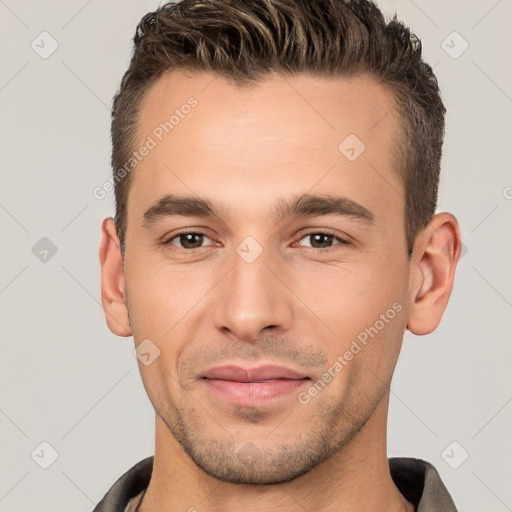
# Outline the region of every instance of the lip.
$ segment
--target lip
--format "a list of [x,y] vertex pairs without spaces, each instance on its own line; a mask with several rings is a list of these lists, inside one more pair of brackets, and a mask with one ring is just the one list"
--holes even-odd
[[307,376],[289,368],[276,365],[266,365],[250,368],[245,368],[235,365],[226,365],[215,367],[208,370],[201,376],[202,378],[226,380],[240,382],[251,382],[275,379],[300,379],[307,378]]
[[309,377],[292,369],[275,365],[267,365],[250,368],[246,368],[234,365],[226,365],[209,369],[201,377],[206,386],[212,393],[233,404],[247,406],[262,406],[272,401],[289,395],[310,381]]

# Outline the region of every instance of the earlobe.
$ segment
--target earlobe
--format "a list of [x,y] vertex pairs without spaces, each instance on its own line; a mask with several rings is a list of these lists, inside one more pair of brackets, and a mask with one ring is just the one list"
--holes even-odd
[[446,213],[441,213],[434,216],[426,228],[418,235],[412,257],[409,290],[409,311],[407,329],[418,335],[425,335],[435,330],[439,324],[448,302],[453,286],[455,271],[461,249],[461,239],[457,220],[453,215]]
[[116,335],[125,337],[132,335],[131,327],[129,322],[124,283],[124,272],[119,240],[115,224],[113,218],[106,218],[102,223],[102,235],[99,253],[101,272],[101,292],[102,304],[105,314],[107,324],[110,330]]

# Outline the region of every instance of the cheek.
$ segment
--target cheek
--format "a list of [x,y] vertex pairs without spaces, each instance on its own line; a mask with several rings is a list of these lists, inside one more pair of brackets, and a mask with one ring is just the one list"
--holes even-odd
[[334,394],[357,393],[357,388],[372,396],[389,383],[401,345],[406,320],[407,276],[407,266],[391,264],[384,259],[379,263],[360,265],[355,263],[346,267],[318,266],[307,281],[302,282],[300,296],[307,297],[306,303],[328,329],[322,329],[326,334],[322,342],[328,358],[331,372],[336,374],[335,383],[331,390]]
[[152,336],[156,338],[168,337],[169,331],[173,330],[181,324],[200,302],[211,287],[209,279],[211,271],[187,265],[178,266],[167,264],[161,261],[153,262],[148,258],[126,260],[125,265],[126,284],[131,325],[136,340]]
[[403,305],[407,292],[408,275],[405,268],[398,268],[385,262],[378,264],[368,264],[355,262],[346,266],[320,265],[310,266],[306,279],[297,278],[295,284],[298,296],[302,298],[307,306],[323,320],[330,329],[333,336],[356,335],[361,330],[377,321],[381,315],[386,313],[397,302]]

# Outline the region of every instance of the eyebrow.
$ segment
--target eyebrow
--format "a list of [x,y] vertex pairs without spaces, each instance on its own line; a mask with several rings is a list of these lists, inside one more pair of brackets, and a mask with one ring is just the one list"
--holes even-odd
[[[291,198],[278,200],[274,208],[274,219],[276,223],[288,217],[307,217],[333,215],[351,218],[362,221],[368,224],[373,224],[375,220],[373,213],[362,205],[346,197],[324,194],[318,195],[305,194]],[[192,216],[206,218],[218,217],[221,221],[229,218],[228,209],[221,203],[214,203],[208,199],[191,196],[178,196],[170,194],[162,197],[143,214],[143,226],[148,228],[158,221],[173,216]]]

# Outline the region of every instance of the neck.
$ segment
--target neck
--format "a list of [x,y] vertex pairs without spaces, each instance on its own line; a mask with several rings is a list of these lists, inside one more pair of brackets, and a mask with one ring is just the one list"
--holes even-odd
[[320,512],[366,512],[375,511],[384,512],[413,511],[413,507],[400,493],[394,484],[390,474],[386,450],[386,426],[389,395],[385,395],[370,418],[351,441],[334,455],[305,474],[288,482],[275,485],[257,485],[235,484],[220,481],[208,475],[194,464],[174,438],[160,417],[156,415],[156,438],[153,471],[150,483],[138,510],[144,512],[185,510],[189,511],[230,512],[242,510],[263,512],[268,511],[275,512],[313,510]]

